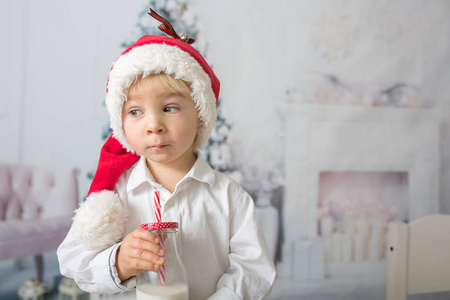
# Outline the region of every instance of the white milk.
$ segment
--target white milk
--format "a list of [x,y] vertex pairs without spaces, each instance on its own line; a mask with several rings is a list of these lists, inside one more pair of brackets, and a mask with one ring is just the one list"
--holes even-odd
[[189,300],[188,286],[183,284],[177,283],[172,283],[165,286],[161,286],[149,283],[140,285],[136,289],[136,299],[139,300]]

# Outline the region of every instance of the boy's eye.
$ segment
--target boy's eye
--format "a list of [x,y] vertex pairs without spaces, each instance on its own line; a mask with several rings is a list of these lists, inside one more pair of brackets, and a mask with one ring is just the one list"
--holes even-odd
[[132,109],[134,110],[130,110],[129,113],[131,116],[140,116],[142,113],[143,112],[137,109]]
[[178,108],[173,106],[168,106],[164,108],[164,112],[166,112],[170,113],[174,112],[178,110]]

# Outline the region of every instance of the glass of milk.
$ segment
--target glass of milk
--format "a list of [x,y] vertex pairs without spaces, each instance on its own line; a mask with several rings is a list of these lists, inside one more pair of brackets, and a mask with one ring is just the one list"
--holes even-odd
[[142,224],[141,228],[149,230],[160,238],[161,245],[165,250],[165,263],[157,272],[149,271],[143,271],[137,276],[136,300],[189,300],[189,292],[185,268],[181,260],[177,236],[178,222],[158,222],[153,223]]

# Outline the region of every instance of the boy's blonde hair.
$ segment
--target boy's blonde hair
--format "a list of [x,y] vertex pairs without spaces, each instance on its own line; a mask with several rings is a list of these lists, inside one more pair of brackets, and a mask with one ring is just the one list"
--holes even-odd
[[192,99],[191,95],[192,91],[189,83],[181,79],[178,79],[172,76],[165,73],[160,73],[158,74],[151,74],[144,78],[142,76],[138,77],[134,83],[129,87],[126,94],[127,98],[134,93],[136,89],[143,85],[150,85],[158,91],[162,92],[169,91],[175,95],[181,96],[188,99]]

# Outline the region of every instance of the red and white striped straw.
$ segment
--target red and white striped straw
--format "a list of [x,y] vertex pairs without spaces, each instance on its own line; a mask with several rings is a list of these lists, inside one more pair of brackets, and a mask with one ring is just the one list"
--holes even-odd
[[160,266],[160,271],[159,269],[160,277],[160,286],[164,286],[166,285],[165,272],[165,268],[164,264]]
[[155,191],[154,201],[155,209],[155,215],[157,223],[162,222],[161,217],[161,204],[159,191]]
[[[158,223],[162,222],[161,213],[161,204],[160,195],[159,191],[155,191],[154,201],[155,207],[155,214],[156,220]],[[164,264],[160,266],[159,274],[160,272],[160,283],[161,287],[166,285],[165,272],[165,268]],[[163,249],[164,248],[163,237],[161,231],[160,233],[159,231],[158,236],[160,240],[160,245]]]

